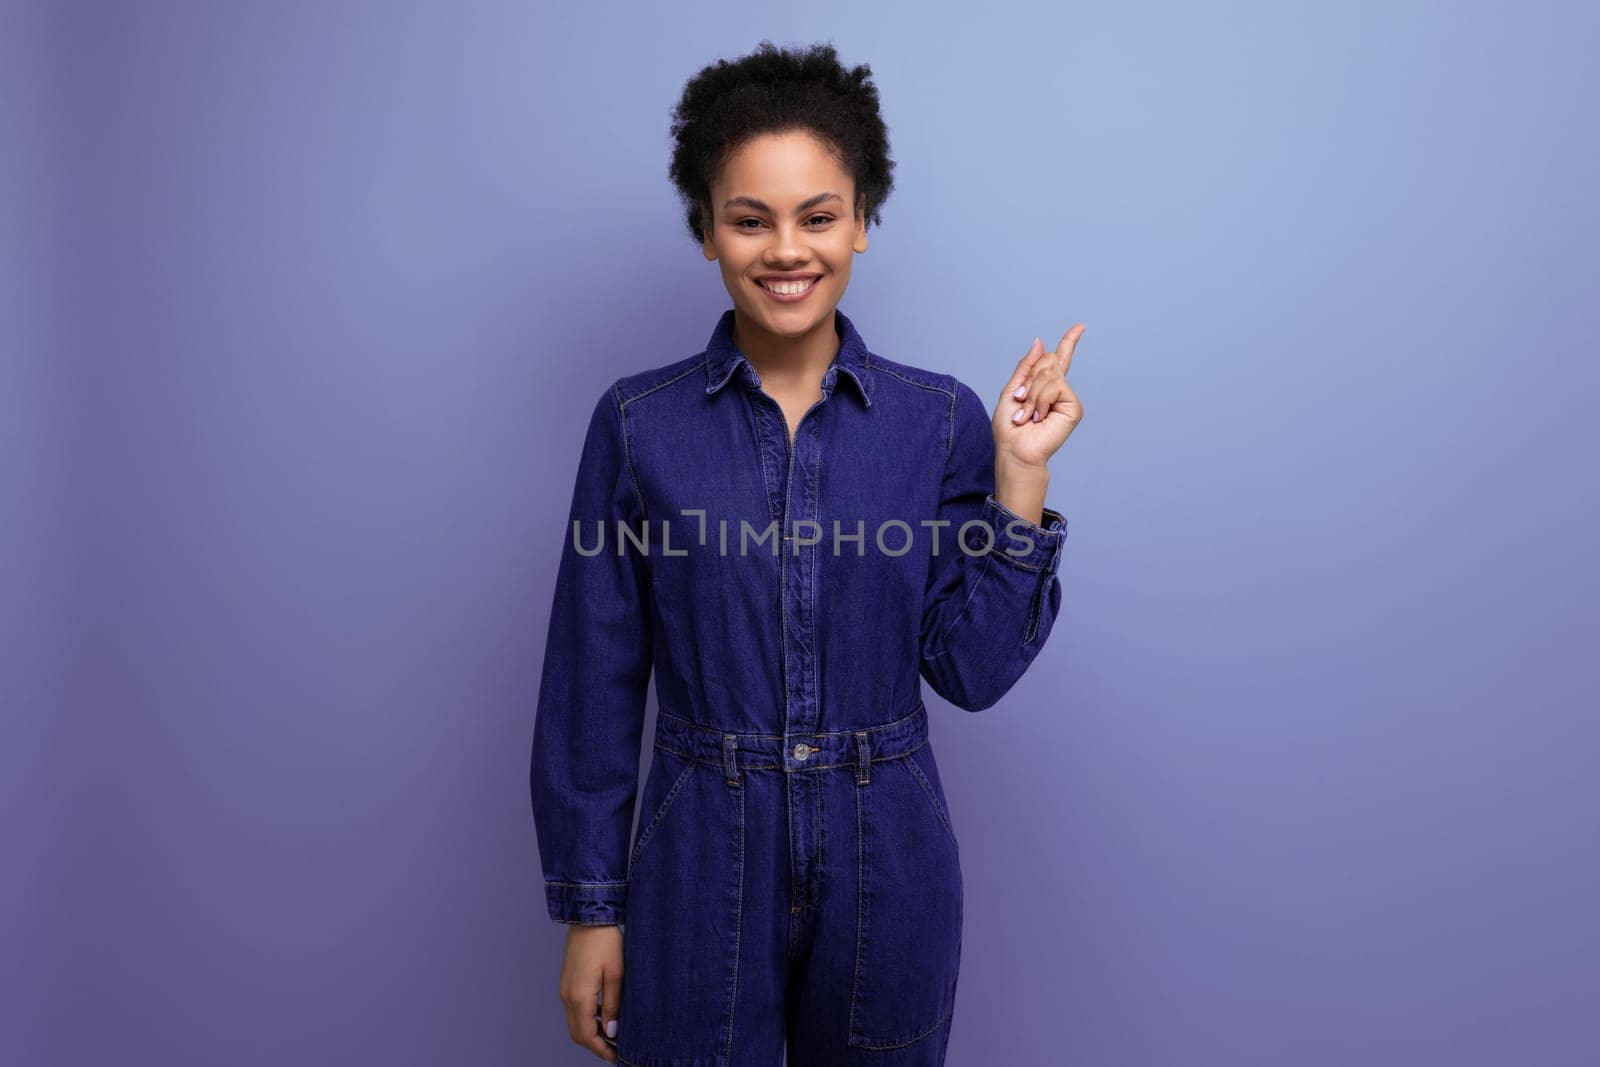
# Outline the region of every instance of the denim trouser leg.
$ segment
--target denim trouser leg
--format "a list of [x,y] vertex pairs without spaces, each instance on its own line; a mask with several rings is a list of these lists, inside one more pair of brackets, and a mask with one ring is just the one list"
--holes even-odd
[[625,1067],[778,1067],[786,1045],[790,1067],[857,1064],[884,1067],[937,1067],[944,1063],[960,958],[962,894],[959,854],[927,732],[926,710],[919,704],[902,717],[865,730],[783,735],[719,734],[663,711],[644,793],[630,876],[618,1052]]

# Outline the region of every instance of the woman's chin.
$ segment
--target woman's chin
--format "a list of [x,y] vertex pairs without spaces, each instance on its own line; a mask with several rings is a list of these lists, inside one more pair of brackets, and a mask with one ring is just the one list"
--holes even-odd
[[820,321],[832,322],[835,308],[832,304],[818,303],[814,304],[771,306],[770,300],[766,306],[759,305],[752,307],[736,302],[738,313],[761,326],[764,331],[777,336],[798,338],[816,329]]

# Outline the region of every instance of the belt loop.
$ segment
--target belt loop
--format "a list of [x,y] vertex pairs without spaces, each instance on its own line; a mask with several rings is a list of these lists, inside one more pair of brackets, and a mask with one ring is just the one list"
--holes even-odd
[[737,755],[737,740],[734,734],[725,734],[723,743],[724,753],[723,761],[727,783],[732,786],[740,785]]
[[870,779],[870,764],[871,760],[869,739],[867,731],[857,731],[855,735],[857,752],[857,785],[863,785],[868,784]]

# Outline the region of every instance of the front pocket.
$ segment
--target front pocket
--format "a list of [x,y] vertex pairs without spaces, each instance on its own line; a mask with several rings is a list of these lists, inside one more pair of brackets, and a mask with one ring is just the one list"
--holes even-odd
[[623,982],[616,1039],[619,1061],[644,1067],[703,1067],[727,1063],[733,1013],[738,995],[744,840],[744,798],[748,788],[729,786],[718,767],[656,748],[641,805],[640,826],[630,863],[623,941]]
[[937,798],[937,784],[910,755],[874,762],[868,784],[855,786],[858,858],[856,957],[850,1012],[848,1044],[860,1048],[888,1049],[906,1046],[937,1031],[951,1017],[961,952],[963,893],[958,846]]
[[909,772],[918,780],[934,813],[948,834],[959,854],[959,841],[951,820],[931,745],[924,745],[900,758]]
[[697,764],[693,761],[661,749],[653,751],[652,760],[641,795],[639,807],[642,814],[628,864],[629,873],[635,869],[645,846],[661,826],[674,801],[696,769]]

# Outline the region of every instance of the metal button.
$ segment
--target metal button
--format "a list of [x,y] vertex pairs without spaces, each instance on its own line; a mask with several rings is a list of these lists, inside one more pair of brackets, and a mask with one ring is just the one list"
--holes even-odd
[[793,752],[795,759],[804,761],[815,749],[805,743],[799,743],[795,745]]

